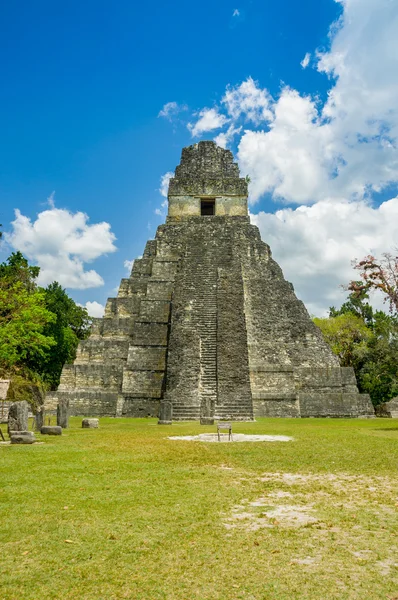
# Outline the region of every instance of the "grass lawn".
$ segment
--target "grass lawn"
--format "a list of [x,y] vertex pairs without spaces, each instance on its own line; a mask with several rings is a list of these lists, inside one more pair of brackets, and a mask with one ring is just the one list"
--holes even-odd
[[38,436],[45,443],[32,446],[0,446],[0,598],[20,600],[57,599],[174,599],[179,600],[254,599],[398,599],[398,477],[398,421],[390,419],[356,420],[328,420],[258,419],[256,423],[234,424],[234,431],[294,436],[294,441],[282,443],[207,443],[167,440],[168,435],[187,435],[215,431],[215,427],[204,427],[192,422],[159,427],[154,419],[101,419],[99,430],[81,430],[81,419],[72,418],[71,427],[60,437]]

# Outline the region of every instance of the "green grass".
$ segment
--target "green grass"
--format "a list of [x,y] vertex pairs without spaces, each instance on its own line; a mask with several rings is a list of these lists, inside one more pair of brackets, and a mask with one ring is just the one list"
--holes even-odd
[[158,426],[153,419],[101,419],[99,430],[81,430],[81,419],[74,418],[62,437],[40,437],[43,444],[31,446],[0,446],[0,599],[146,599],[207,600],[228,599],[374,599],[398,597],[397,512],[398,421],[394,420],[320,420],[260,419],[255,423],[234,424],[235,432],[292,435],[296,441],[285,443],[210,444],[168,440],[166,436],[195,434],[216,429],[192,423]]

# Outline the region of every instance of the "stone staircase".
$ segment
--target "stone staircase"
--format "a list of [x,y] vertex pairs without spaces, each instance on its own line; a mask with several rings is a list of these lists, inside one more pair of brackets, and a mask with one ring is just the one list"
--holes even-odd
[[186,399],[184,403],[173,402],[173,420],[200,420],[204,423],[213,419],[215,405],[217,397],[217,268],[213,259],[213,250],[210,244],[204,244],[202,240],[193,239],[187,250],[185,261],[186,268],[185,281],[186,289],[192,290],[192,326],[199,339],[200,369],[199,376],[199,402],[191,403]]

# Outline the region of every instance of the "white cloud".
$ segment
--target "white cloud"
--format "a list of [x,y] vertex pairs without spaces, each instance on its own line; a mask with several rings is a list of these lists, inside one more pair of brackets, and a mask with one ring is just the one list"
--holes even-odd
[[165,104],[158,114],[158,117],[162,117],[168,119],[166,120],[172,121],[175,116],[181,112],[186,110],[189,108],[185,105],[179,105],[177,102],[173,101]]
[[167,198],[168,194],[168,190],[169,184],[171,178],[174,177],[174,173],[170,171],[165,173],[165,174],[161,176],[160,184],[160,188],[159,190],[161,195],[165,198]]
[[161,195],[165,198],[162,202],[160,206],[155,209],[154,213],[158,216],[165,217],[167,213],[168,205],[168,191],[170,179],[174,177],[174,173],[170,171],[161,176],[160,181],[160,186],[159,191]]
[[240,142],[239,159],[253,181],[253,201],[266,192],[293,202],[313,202],[326,198],[360,198],[374,191],[378,191],[398,180],[398,67],[398,3],[387,0],[345,0],[343,17],[331,29],[331,49],[327,52],[318,54],[318,70],[327,74],[332,80],[327,102],[322,106],[316,98],[306,97],[294,90],[284,88],[280,96],[270,107],[275,115],[267,131],[245,131]]
[[242,127],[234,127],[234,125],[231,125],[226,132],[222,132],[219,134],[214,138],[214,142],[219,146],[223,148],[227,148],[228,144],[232,142],[234,137],[240,133],[242,129]]
[[302,68],[305,69],[308,67],[310,61],[311,55],[311,54],[307,52],[304,57],[300,64],[301,64]]
[[240,12],[239,9],[234,9],[232,15],[234,17],[238,17],[240,16]]
[[168,201],[166,198],[161,204],[160,208],[156,208],[155,211],[154,211],[157,216],[165,217],[167,213],[168,205]]
[[88,301],[85,304],[85,308],[87,309],[89,316],[96,318],[102,318],[104,314],[105,306],[95,301],[92,302]]
[[47,199],[47,202],[51,209],[55,207],[55,199],[54,201],[55,195],[55,191],[53,191]]
[[130,273],[133,267],[135,260],[136,259],[131,259],[133,260],[125,260],[124,262],[124,266],[128,272],[129,273]]
[[199,137],[204,133],[210,131],[223,127],[228,121],[225,115],[219,113],[217,108],[205,108],[199,112],[199,118],[195,124],[188,123],[187,127],[191,133],[192,137]]
[[272,113],[269,108],[272,101],[271,97],[267,90],[261,88],[250,76],[248,79],[237,86],[228,86],[222,101],[229,115],[235,120],[243,115],[246,121],[251,121],[256,125],[263,121],[270,121],[273,117]]
[[[277,98],[272,98],[268,90],[260,87],[251,77],[237,85],[227,87],[220,106],[200,111],[197,123],[187,125],[193,136],[199,136],[204,132],[226,127],[214,139],[224,147],[230,142],[229,133],[243,124],[253,124],[255,128],[246,126],[239,143],[238,160],[242,171],[251,177],[251,202],[256,201],[267,192],[276,199],[293,203],[312,203],[329,198],[338,202],[344,199],[362,199],[398,181],[398,18],[398,3],[390,0],[338,0],[343,5],[343,14],[337,23],[332,24],[330,31],[330,49],[325,52],[316,51],[312,53],[319,72],[327,75],[330,80],[330,87],[326,102],[285,85]],[[301,63],[303,68],[308,67],[312,56],[308,51]]]
[[364,201],[356,202],[340,202],[322,201],[312,206],[300,206],[295,209],[287,208],[278,211],[274,214],[262,212],[251,216],[251,221],[259,227],[263,240],[270,245],[274,257],[283,269],[285,277],[294,284],[298,295],[306,304],[312,314],[323,315],[330,305],[339,306],[348,295],[340,286],[358,277],[351,264],[352,259],[361,258],[370,253],[377,255],[396,246],[398,215],[398,196],[374,208]]
[[116,251],[115,238],[108,223],[104,222],[92,225],[88,224],[88,216],[81,212],[73,213],[64,209],[52,208],[39,213],[35,221],[21,214],[19,210],[15,210],[15,219],[12,223],[13,231],[4,235],[6,240],[13,248],[22,252],[31,260],[40,267],[39,285],[46,285],[55,280],[65,287],[77,289],[82,289],[101,286],[104,282],[101,276],[94,270],[85,270],[85,263],[90,262],[107,253]]
[[285,87],[277,103],[273,106],[274,116],[269,131],[258,131],[246,130],[240,140],[238,156],[241,171],[251,176],[251,201],[257,201],[266,191],[275,197],[294,203],[313,202],[323,197],[328,187],[328,175],[326,165],[331,159],[328,145],[330,138],[330,128],[328,124],[321,124],[315,105],[311,98],[302,96],[295,90]]

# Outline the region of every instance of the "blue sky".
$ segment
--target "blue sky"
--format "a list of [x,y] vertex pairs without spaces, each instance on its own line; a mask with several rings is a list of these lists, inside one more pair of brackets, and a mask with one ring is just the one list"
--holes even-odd
[[[391,223],[396,213],[398,119],[395,114],[398,97],[395,85],[398,9],[388,0],[318,0],[274,2],[254,0],[235,4],[225,1],[193,3],[71,2],[66,3],[38,2],[3,3],[0,13],[1,81],[0,220],[7,235],[0,252],[3,261],[13,248],[25,251],[50,279],[55,273],[77,301],[104,303],[127,272],[124,262],[140,255],[148,238],[154,238],[157,225],[164,221],[160,185],[161,177],[178,164],[182,147],[203,139],[211,139],[232,127],[238,133],[224,142],[235,152],[243,173],[252,176],[252,217],[311,311],[319,312],[339,299],[339,286],[349,274],[351,260],[370,251],[389,251],[397,232]],[[223,127],[206,129],[210,109]],[[165,105],[176,103],[168,118],[159,115]],[[321,261],[318,254],[321,242],[331,240]],[[301,273],[291,257],[300,255],[304,267]],[[365,100],[376,88],[382,91],[379,99]],[[19,222],[12,227],[15,208],[20,210]],[[86,277],[81,273],[94,270],[98,276]],[[90,226],[105,222],[109,225],[90,230]],[[390,201],[382,216],[379,205]],[[382,45],[378,32],[388,39]],[[48,256],[59,253],[55,263]],[[297,133],[304,121],[307,129]],[[87,220],[75,216],[85,212]],[[354,219],[357,228],[347,227]]]

